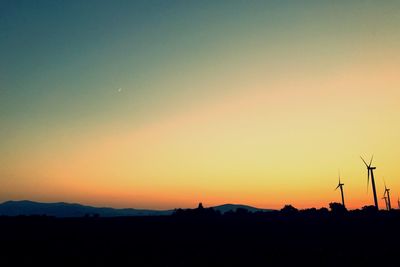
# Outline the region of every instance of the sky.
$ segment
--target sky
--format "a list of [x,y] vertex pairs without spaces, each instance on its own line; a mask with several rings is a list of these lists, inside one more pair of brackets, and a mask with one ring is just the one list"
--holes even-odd
[[368,162],[373,153],[377,190],[381,208],[385,181],[391,192],[393,204],[400,195],[400,74],[400,1],[120,1],[0,0],[0,201],[27,199],[48,202],[62,201],[104,206],[162,209],[195,207],[200,202],[207,206],[229,203],[246,204],[264,208],[280,208],[287,203],[299,208],[328,206],[330,202],[340,202],[340,192],[334,190],[338,182],[339,170],[343,182],[347,208],[358,208],[373,204],[371,188],[367,189],[367,170],[360,158],[361,154]]

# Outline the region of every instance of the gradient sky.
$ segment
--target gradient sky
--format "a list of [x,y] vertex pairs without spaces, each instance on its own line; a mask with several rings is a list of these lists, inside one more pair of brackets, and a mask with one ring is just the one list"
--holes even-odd
[[367,193],[367,171],[359,156],[369,157],[375,153],[376,179],[379,199],[383,193],[383,177],[391,190],[393,203],[400,193],[400,1],[68,1],[0,0],[0,201],[26,199],[41,201],[65,201],[104,206],[166,209],[178,207],[195,207],[201,200],[206,206],[227,203],[241,203],[267,208],[279,208],[289,203],[299,208],[327,206],[329,202],[340,201],[340,191],[334,191],[340,168],[348,205],[351,209],[373,204],[371,190]]

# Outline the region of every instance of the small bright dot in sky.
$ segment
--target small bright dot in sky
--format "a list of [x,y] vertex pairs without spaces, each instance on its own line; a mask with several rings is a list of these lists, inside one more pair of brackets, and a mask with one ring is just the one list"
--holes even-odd
[[118,88],[118,91],[119,93],[122,92],[122,88]]

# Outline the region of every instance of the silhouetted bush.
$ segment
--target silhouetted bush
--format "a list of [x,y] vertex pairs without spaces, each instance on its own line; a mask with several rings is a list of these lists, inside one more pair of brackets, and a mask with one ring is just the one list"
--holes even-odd
[[236,214],[239,215],[247,215],[252,213],[248,210],[244,208],[237,208],[236,210]]
[[333,202],[329,204],[330,209],[333,214],[343,214],[347,212],[347,210],[341,203]]
[[289,215],[297,214],[298,213],[298,209],[294,207],[291,205],[286,205],[280,210],[281,212],[281,213]]
[[222,214],[218,211],[217,211],[212,208],[204,208],[201,202],[196,209],[178,209],[174,210],[172,216],[183,218],[200,218],[204,219],[209,218],[214,218],[221,215]]
[[329,212],[329,210],[325,207],[321,207],[323,208],[318,209],[318,213],[322,215],[328,214]]
[[367,206],[362,207],[362,209],[363,213],[372,214],[374,214],[378,212],[378,211],[375,206],[371,205]]

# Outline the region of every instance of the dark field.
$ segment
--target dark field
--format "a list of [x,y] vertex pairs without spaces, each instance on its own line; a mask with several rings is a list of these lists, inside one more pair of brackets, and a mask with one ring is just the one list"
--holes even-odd
[[330,212],[320,213],[315,212],[305,213],[285,214],[281,212],[259,213],[233,213],[224,215],[214,214],[186,214],[158,217],[79,218],[23,217],[0,217],[1,266],[228,266],[301,266],[377,266],[399,266],[398,242],[399,238],[400,212],[395,211],[377,213],[357,212],[335,215]]

